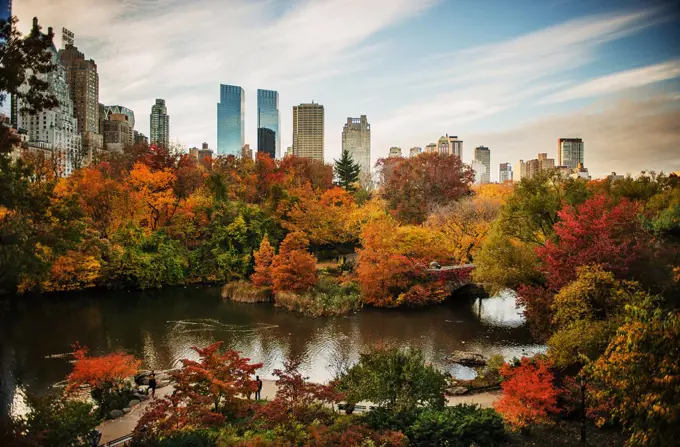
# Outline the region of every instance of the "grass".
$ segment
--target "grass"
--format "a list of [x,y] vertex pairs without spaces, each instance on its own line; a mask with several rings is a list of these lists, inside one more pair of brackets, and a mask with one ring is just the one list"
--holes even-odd
[[330,276],[323,275],[320,279],[319,283],[310,291],[300,294],[289,292],[281,292],[275,295],[275,304],[288,310],[304,314],[313,317],[342,315],[361,308],[363,304],[358,286],[354,283],[340,284],[337,279]]
[[221,294],[223,299],[228,299],[233,301],[249,303],[272,302],[273,296],[271,288],[265,287],[258,287],[247,281],[234,281],[224,285],[222,289]]

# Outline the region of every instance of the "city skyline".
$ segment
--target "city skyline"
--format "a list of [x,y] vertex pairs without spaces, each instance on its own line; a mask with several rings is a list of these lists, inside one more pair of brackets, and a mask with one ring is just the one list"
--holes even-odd
[[[670,2],[641,3],[633,0],[592,2],[573,1],[547,5],[536,1],[511,6],[494,0],[474,7],[444,0],[416,2],[376,0],[362,7],[362,21],[356,22],[353,9],[343,1],[290,2],[275,0],[277,8],[264,1],[204,0],[188,14],[179,4],[133,0],[122,4],[107,0],[75,0],[69,1],[25,0],[13,6],[25,33],[34,14],[44,26],[67,27],[78,35],[78,48],[97,62],[100,79],[100,102],[124,105],[139,112],[147,109],[156,97],[165,98],[173,111],[172,139],[190,148],[206,140],[216,148],[214,90],[228,70],[228,81],[244,86],[247,103],[256,104],[256,89],[268,85],[281,92],[281,148],[292,144],[292,106],[310,98],[326,105],[326,162],[340,155],[342,126],[347,116],[370,115],[372,127],[372,162],[387,155],[390,147],[425,147],[443,133],[457,133],[470,149],[482,144],[493,148],[500,161],[526,159],[541,151],[557,159],[554,141],[562,136],[577,136],[589,142],[586,164],[597,178],[612,171],[637,173],[640,169],[680,171],[680,157],[674,149],[680,141],[676,124],[680,118],[680,28]],[[434,31],[453,17],[465,17],[460,30],[464,38],[449,39]],[[251,106],[246,113],[245,142],[257,147],[257,110]],[[121,33],[137,37],[124,52],[119,44]],[[147,116],[139,114],[137,128],[148,128]],[[473,33],[481,22],[492,32]],[[169,38],[161,31],[170,25],[175,30]],[[468,150],[462,159],[469,164],[474,155]],[[201,24],[199,32],[187,24]],[[445,62],[457,59],[455,68]],[[434,65],[433,70],[413,70]],[[499,173],[492,169],[492,181]]]

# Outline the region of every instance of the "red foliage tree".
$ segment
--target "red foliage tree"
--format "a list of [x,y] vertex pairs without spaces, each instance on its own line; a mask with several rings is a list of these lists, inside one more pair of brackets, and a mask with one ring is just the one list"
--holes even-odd
[[291,156],[287,156],[280,162],[280,169],[289,176],[293,185],[302,186],[308,183],[315,189],[325,190],[333,187],[333,166],[327,165],[320,161],[304,157]]
[[253,377],[262,364],[250,364],[250,359],[241,357],[238,352],[231,350],[219,353],[222,342],[218,342],[203,349],[192,347],[201,359],[197,361],[182,359],[183,368],[172,375],[175,385],[173,393],[164,399],[157,399],[139,421],[135,431],[137,437],[154,436],[192,427],[209,427],[223,424],[225,414],[240,416],[249,404],[242,398],[258,389]]
[[272,277],[271,272],[272,262],[275,255],[274,250],[270,243],[267,235],[265,235],[261,242],[259,249],[254,253],[255,263],[254,272],[251,277],[252,283],[257,286],[263,287],[272,285]]
[[464,196],[470,192],[470,186],[474,181],[474,173],[472,169],[461,161],[460,157],[452,155],[432,153],[426,153],[416,157],[404,158],[398,157],[378,160],[377,166],[381,173],[382,181],[382,195],[387,201],[390,209],[401,221],[411,223],[422,223],[436,206],[445,205]]
[[508,424],[515,429],[528,429],[531,425],[551,422],[550,416],[558,411],[557,406],[558,389],[554,384],[554,376],[550,369],[551,365],[550,361],[540,358],[532,358],[522,357],[519,367],[506,364],[499,370],[504,379],[502,385],[503,395],[493,406],[500,413]]
[[541,263],[541,268],[547,281],[545,287],[524,285],[519,288],[519,302],[525,306],[525,314],[542,336],[549,330],[552,317],[551,308],[554,295],[563,287],[575,279],[577,267],[597,264],[621,279],[630,279],[631,271],[643,256],[643,252],[650,241],[648,234],[644,231],[638,218],[638,209],[637,205],[625,199],[615,205],[608,196],[600,194],[577,206],[566,206],[558,213],[559,221],[554,225],[555,237],[536,249],[536,253]]
[[141,361],[136,359],[131,355],[126,354],[119,352],[97,357],[87,357],[88,347],[82,347],[77,343],[73,346],[75,362],[73,371],[67,377],[67,391],[72,391],[79,387],[87,385],[94,389],[113,388],[117,388],[123,385],[126,380],[137,373]]
[[299,232],[293,232],[288,234],[279,247],[279,253],[273,258],[271,270],[272,283],[274,292],[286,291],[299,292],[303,292],[311,288],[317,283],[316,268],[316,258],[308,252],[309,241],[303,233]]

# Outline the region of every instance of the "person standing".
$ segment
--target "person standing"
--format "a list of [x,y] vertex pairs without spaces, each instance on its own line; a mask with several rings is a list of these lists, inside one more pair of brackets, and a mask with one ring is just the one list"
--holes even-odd
[[255,400],[257,401],[261,399],[261,392],[263,385],[263,383],[259,376],[256,376],[256,381],[257,389],[255,395]]
[[157,386],[157,384],[155,376],[155,373],[152,369],[149,379],[149,388],[147,389],[151,390],[152,399],[153,398],[155,398],[155,390]]

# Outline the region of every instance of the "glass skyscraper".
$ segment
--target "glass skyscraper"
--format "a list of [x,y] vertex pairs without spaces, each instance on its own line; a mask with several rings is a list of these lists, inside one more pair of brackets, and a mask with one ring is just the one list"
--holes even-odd
[[220,101],[217,105],[217,155],[229,155],[240,156],[244,145],[244,128],[245,96],[244,89],[238,86],[220,84]]
[[277,91],[258,89],[257,93],[258,113],[258,151],[270,152],[271,148],[266,145],[267,141],[260,142],[260,136],[270,138],[270,132],[260,132],[259,129],[268,129],[274,132],[275,148],[275,152],[276,158],[281,158],[280,141],[280,130],[279,99],[279,95]]

